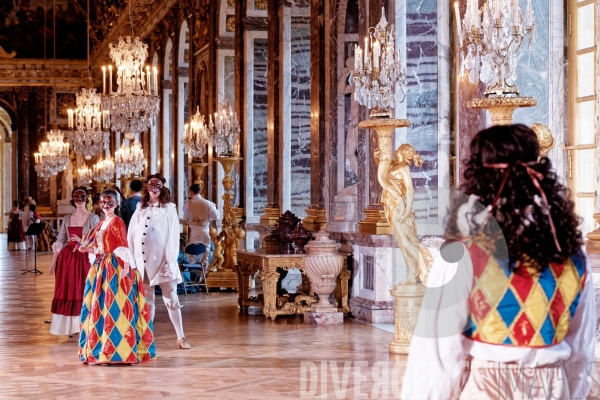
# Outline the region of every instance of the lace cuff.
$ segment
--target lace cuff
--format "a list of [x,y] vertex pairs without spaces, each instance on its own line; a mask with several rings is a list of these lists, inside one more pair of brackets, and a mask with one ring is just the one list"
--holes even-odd
[[93,265],[95,263],[96,259],[96,254],[94,253],[88,253],[88,259],[90,263],[90,265]]
[[124,262],[128,262],[130,266],[130,268],[135,269],[136,269],[135,259],[134,258],[129,248],[125,247],[117,247],[113,252],[116,256]]
[[53,253],[55,254],[59,254],[63,248],[64,246],[63,244],[57,241],[52,245]]

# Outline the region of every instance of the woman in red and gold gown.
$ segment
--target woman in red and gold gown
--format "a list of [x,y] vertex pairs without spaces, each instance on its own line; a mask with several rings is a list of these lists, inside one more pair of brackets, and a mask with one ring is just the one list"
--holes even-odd
[[79,247],[80,252],[88,252],[94,261],[86,280],[81,317],[82,328],[79,343],[79,356],[81,361],[88,364],[129,364],[152,360],[156,358],[152,323],[141,276],[135,267],[135,261],[128,247],[126,229],[123,220],[118,217],[118,194],[116,190],[110,189],[101,193],[100,204],[106,218],[80,242]]
[[81,239],[97,226],[99,218],[85,209],[88,193],[86,187],[77,187],[73,190],[71,204],[76,207],[76,212],[65,217],[59,230],[58,238],[52,247],[54,252],[54,257],[50,269],[50,275],[55,274],[55,287],[51,310],[53,314],[50,334],[71,336],[76,333],[80,332],[80,317],[86,278],[90,268],[90,263],[86,254],[74,251]]

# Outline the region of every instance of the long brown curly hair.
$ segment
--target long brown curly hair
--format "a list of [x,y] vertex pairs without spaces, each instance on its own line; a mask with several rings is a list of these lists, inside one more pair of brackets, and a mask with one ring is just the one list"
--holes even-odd
[[[543,158],[538,162],[540,147],[535,133],[525,125],[512,125],[510,126],[495,126],[480,132],[475,136],[470,145],[470,157],[466,162],[464,181],[460,188],[464,194],[479,196],[478,200],[484,207],[492,204],[500,188],[506,172],[502,169],[490,168],[489,164],[508,164],[509,174],[505,185],[500,195],[500,202],[481,232],[491,238],[494,224],[502,230],[502,244],[511,264],[525,257],[535,260],[538,268],[545,269],[550,262],[562,263],[569,257],[581,254],[582,234],[579,229],[580,219],[574,212],[574,203],[568,199],[569,193],[568,189],[558,182],[549,159]],[[525,167],[529,166],[544,177],[538,181],[547,199],[551,218],[556,228],[557,239],[561,250],[559,251],[555,243],[546,209],[535,203],[535,197],[541,195]],[[446,224],[446,238],[451,239],[461,239],[457,223],[457,210],[463,202],[459,200],[453,203]]]
[[152,179],[157,179],[161,181],[163,185],[160,192],[158,200],[161,207],[165,207],[167,203],[171,202],[170,192],[164,185],[166,183],[166,179],[159,173],[154,174],[146,176],[146,184],[142,191],[142,197],[141,206],[143,209],[148,207],[150,203],[150,195],[147,189],[147,183]]

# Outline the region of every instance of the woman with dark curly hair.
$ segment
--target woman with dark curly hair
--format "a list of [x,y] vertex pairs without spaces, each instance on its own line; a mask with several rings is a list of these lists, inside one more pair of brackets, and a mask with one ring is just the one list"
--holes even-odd
[[191,348],[183,333],[182,319],[177,292],[177,284],[183,281],[177,260],[179,253],[179,219],[175,204],[171,203],[169,191],[164,185],[167,180],[160,174],[153,174],[146,177],[146,186],[142,192],[142,199],[131,218],[128,233],[128,242],[144,280],[150,312],[150,317],[152,321],[155,314],[155,285],[161,286],[163,300],[168,310],[169,316],[177,334],[177,346],[182,349],[187,349]]
[[428,286],[412,341],[402,389],[402,398],[419,399],[510,399],[585,398],[591,387],[591,377],[585,371],[594,360],[596,314],[591,269],[582,250],[582,235],[578,228],[580,220],[575,214],[566,188],[558,182],[549,159],[539,157],[540,149],[535,133],[525,125],[494,126],[477,134],[472,141],[461,190],[465,194],[454,199],[446,221],[446,242],[441,250],[442,258],[435,261],[428,280]]
[[51,310],[53,315],[50,329],[50,333],[56,335],[66,335],[70,337],[76,333],[80,332],[80,318],[85,281],[91,265],[86,255],[79,252],[74,252],[75,247],[88,232],[97,226],[99,221],[97,216],[87,211],[85,207],[89,196],[88,191],[84,186],[73,188],[71,204],[77,209],[73,214],[65,216],[60,227],[57,240],[52,247],[54,252],[54,257],[51,264],[49,274],[55,276],[55,287]]

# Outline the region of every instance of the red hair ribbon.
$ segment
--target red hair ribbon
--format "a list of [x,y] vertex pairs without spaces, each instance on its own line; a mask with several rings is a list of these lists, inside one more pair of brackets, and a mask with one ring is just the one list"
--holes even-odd
[[[525,163],[517,160],[516,165],[524,166],[532,182],[540,194],[548,209],[548,219],[550,227],[558,253],[562,251],[557,236],[556,231],[549,208],[550,206],[547,200],[547,198],[538,180],[543,180],[544,175],[538,171],[537,171],[530,167],[538,162],[531,162]],[[486,168],[501,169],[506,169],[506,171],[498,191],[492,203],[492,209],[488,215],[495,209],[500,199],[501,194],[510,174],[510,169],[511,165],[507,163],[486,163],[482,165]]]

